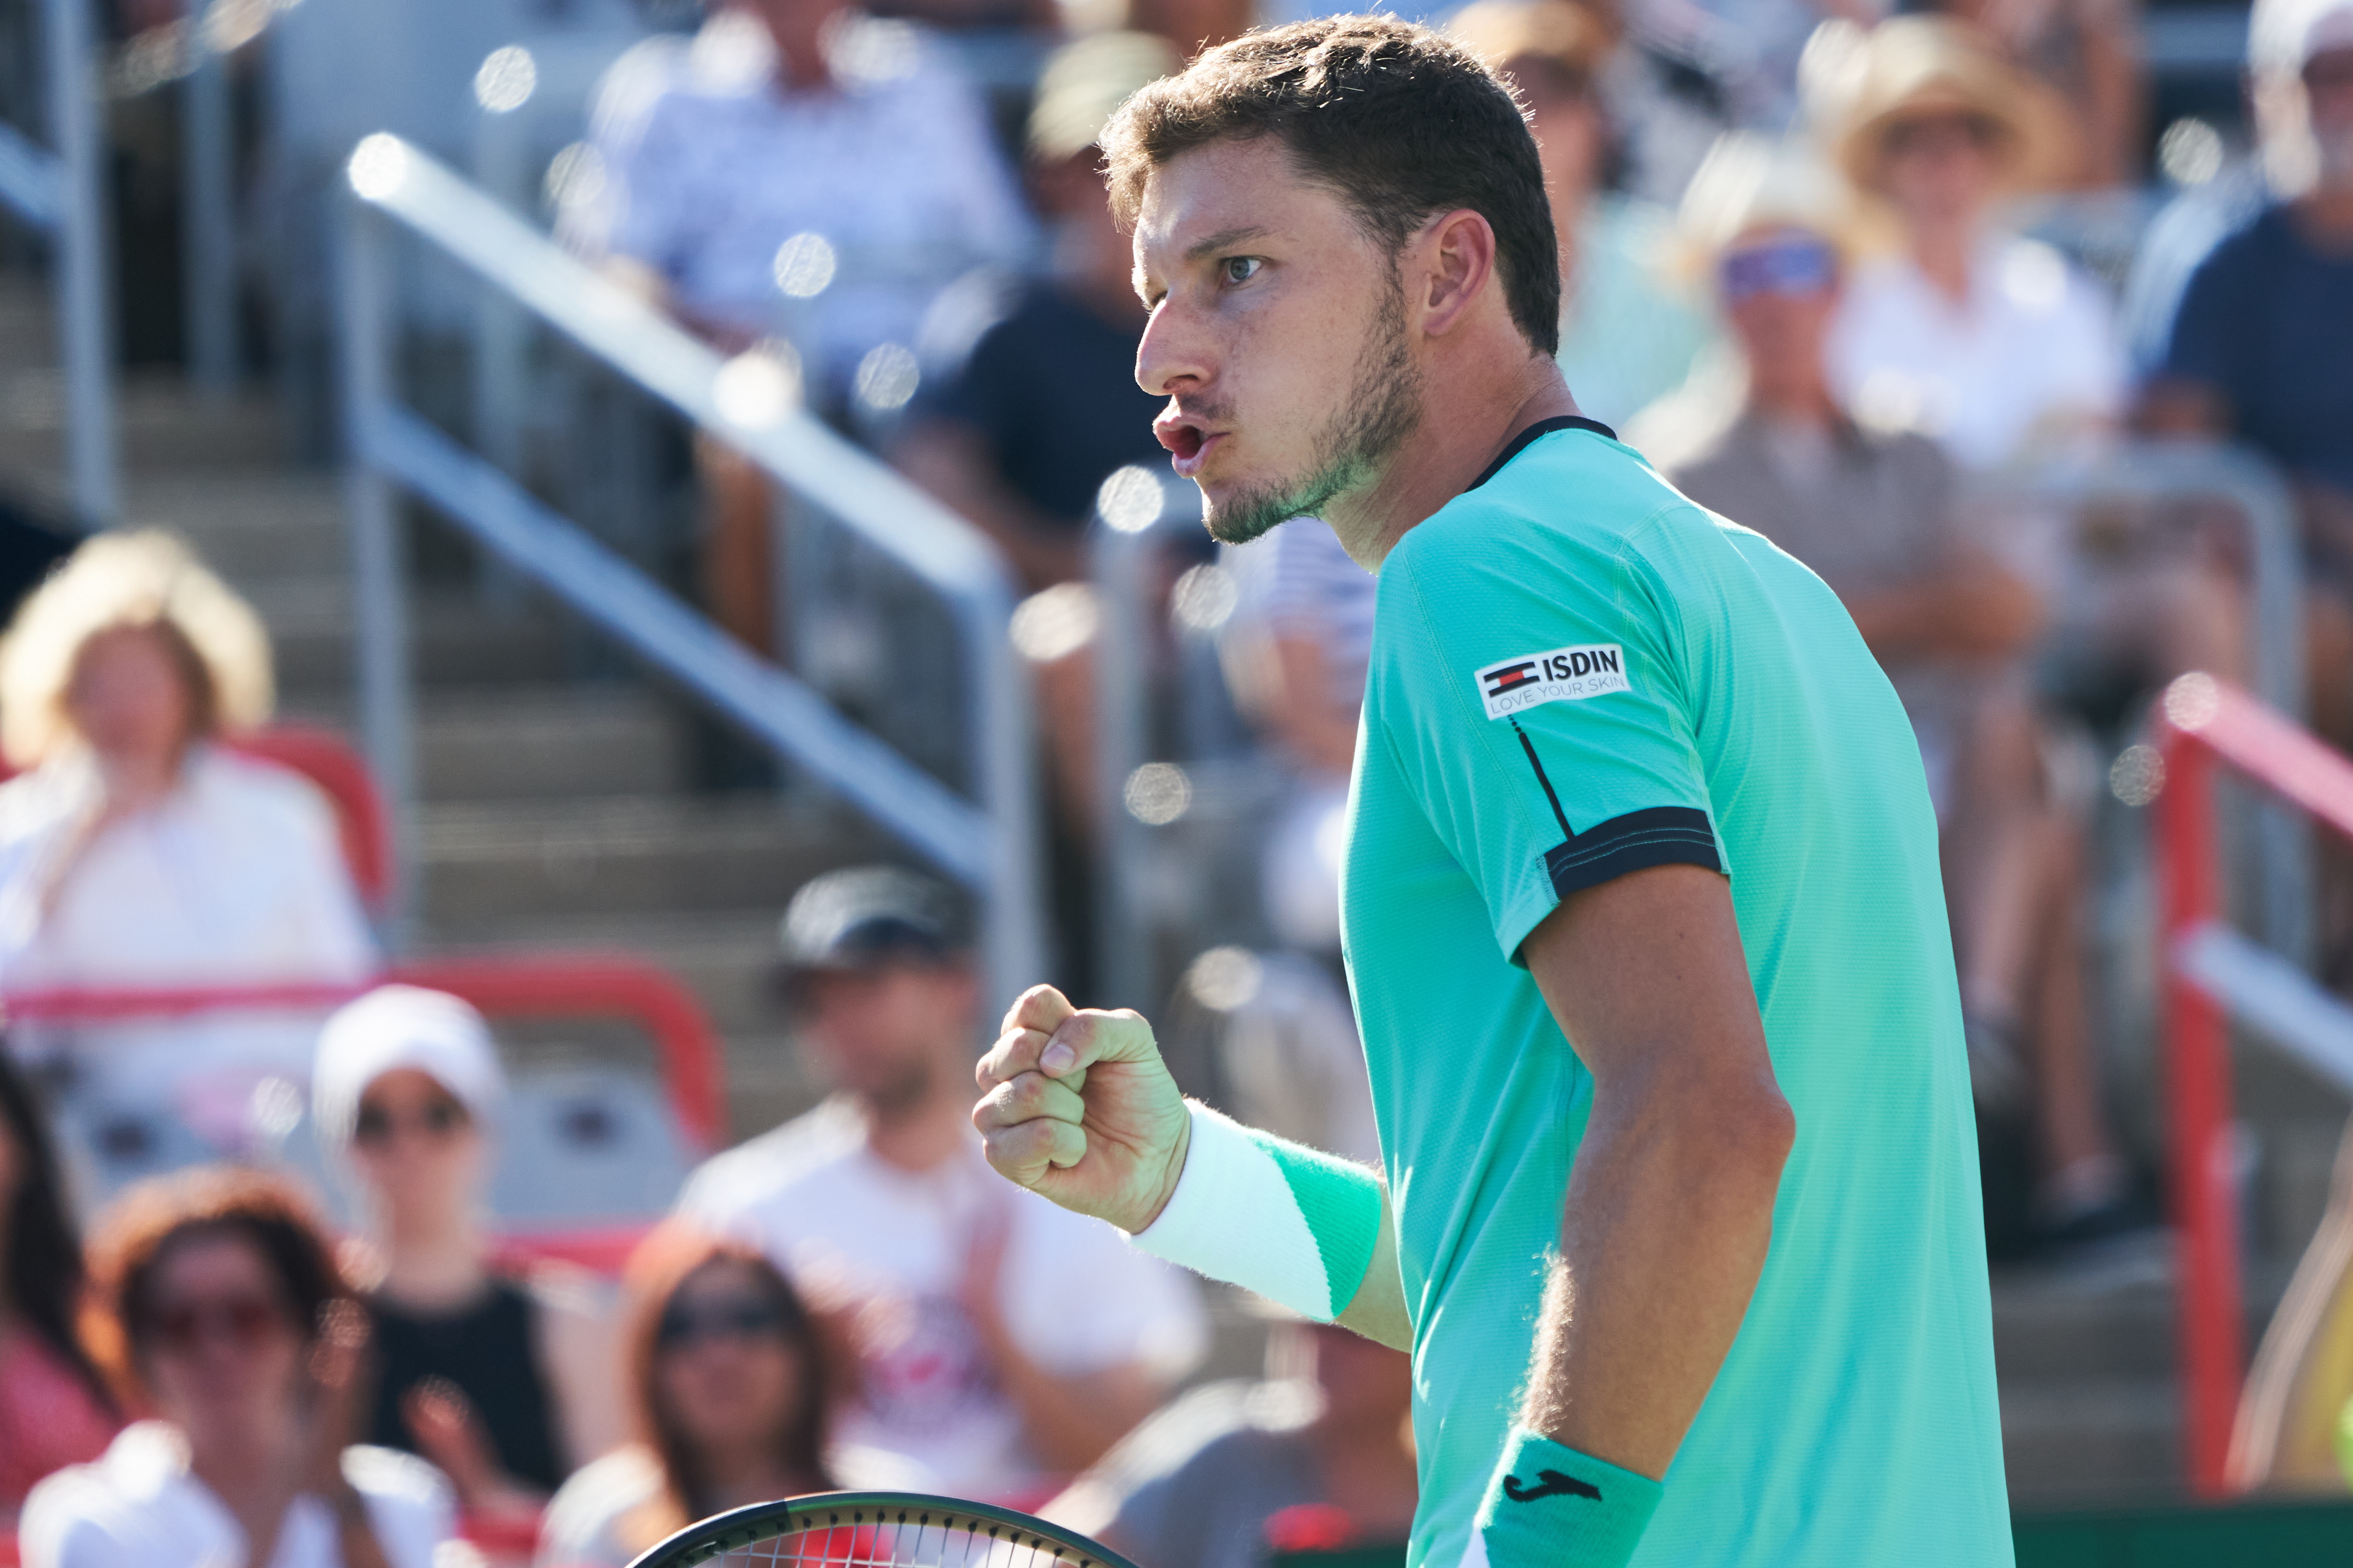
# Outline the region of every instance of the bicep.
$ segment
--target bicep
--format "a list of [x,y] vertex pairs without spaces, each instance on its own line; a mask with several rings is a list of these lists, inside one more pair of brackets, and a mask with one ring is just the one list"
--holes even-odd
[[1603,1091],[1621,1085],[1662,1088],[1760,1087],[1772,1081],[1772,1066],[1725,877],[1690,864],[1667,864],[1633,872],[1568,895],[1528,936],[1522,952],[1556,1022]]

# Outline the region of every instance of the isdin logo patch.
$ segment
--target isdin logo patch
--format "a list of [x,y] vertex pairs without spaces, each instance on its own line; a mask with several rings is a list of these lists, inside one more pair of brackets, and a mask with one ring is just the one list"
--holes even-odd
[[1504,719],[1546,702],[1579,700],[1632,689],[1624,671],[1620,646],[1613,644],[1565,647],[1498,662],[1474,672],[1489,720]]

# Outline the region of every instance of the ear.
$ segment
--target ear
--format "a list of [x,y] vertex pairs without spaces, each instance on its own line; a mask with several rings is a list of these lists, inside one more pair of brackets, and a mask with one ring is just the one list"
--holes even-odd
[[1457,209],[1432,219],[1408,249],[1405,280],[1409,312],[1423,335],[1440,337],[1456,329],[1469,315],[1473,305],[1495,282],[1496,239],[1490,223],[1475,210]]

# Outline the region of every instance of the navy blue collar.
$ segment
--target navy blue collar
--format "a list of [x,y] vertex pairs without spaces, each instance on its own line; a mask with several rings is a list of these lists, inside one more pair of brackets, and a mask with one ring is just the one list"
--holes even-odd
[[1613,441],[1618,438],[1613,429],[1599,422],[1580,416],[1563,416],[1542,420],[1519,432],[1491,464],[1472,481],[1467,489],[1476,489],[1489,481],[1528,446],[1542,436],[1560,430],[1578,429],[1590,431]]

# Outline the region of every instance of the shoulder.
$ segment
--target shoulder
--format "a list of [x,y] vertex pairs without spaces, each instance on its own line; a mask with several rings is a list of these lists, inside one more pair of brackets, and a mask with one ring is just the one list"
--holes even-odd
[[633,1442],[588,1463],[563,1482],[548,1503],[542,1526],[543,1545],[562,1552],[581,1551],[606,1535],[617,1520],[656,1497],[664,1483],[660,1462],[649,1447]]
[[2191,287],[2239,287],[2256,280],[2274,265],[2283,249],[2295,244],[2285,207],[2274,204],[2249,216],[2217,242],[2191,272]]
[[331,825],[333,810],[320,789],[309,778],[280,763],[211,744],[198,749],[188,763],[187,784],[191,795],[206,813],[231,814],[247,818],[306,826]]
[[0,846],[16,845],[53,832],[69,821],[92,795],[89,771],[65,763],[52,763],[22,773],[0,785]]
[[65,1468],[38,1482],[27,1496],[19,1518],[19,1537],[28,1560],[74,1568],[81,1552],[111,1546],[100,1561],[123,1561],[159,1534],[178,1534],[200,1521],[177,1517],[185,1510],[174,1506],[186,1471],[186,1449],[175,1432],[157,1422],[140,1422],[123,1429],[96,1461]]
[[2100,286],[2051,245],[2031,238],[2012,236],[2000,241],[1991,254],[1992,282],[2005,307],[2021,320],[2040,325],[2105,325],[2111,307]]
[[723,1229],[740,1221],[750,1211],[776,1201],[798,1184],[841,1164],[863,1147],[864,1132],[856,1112],[845,1102],[830,1100],[805,1114],[710,1159],[691,1175],[678,1203],[678,1213],[691,1221]]

